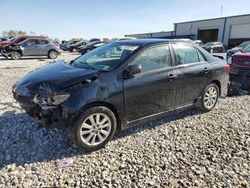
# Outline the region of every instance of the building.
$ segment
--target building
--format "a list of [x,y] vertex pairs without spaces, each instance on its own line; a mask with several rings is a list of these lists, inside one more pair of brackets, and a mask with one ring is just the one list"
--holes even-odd
[[174,31],[165,32],[149,33],[126,35],[127,36],[141,38],[146,38],[150,37],[159,38],[188,38],[196,40],[202,40],[204,43],[209,42],[218,41],[222,42],[225,46],[230,47],[237,45],[246,40],[250,40],[250,13],[245,15],[241,15],[228,17],[224,17],[211,19],[200,20],[184,22],[176,23],[174,25]]

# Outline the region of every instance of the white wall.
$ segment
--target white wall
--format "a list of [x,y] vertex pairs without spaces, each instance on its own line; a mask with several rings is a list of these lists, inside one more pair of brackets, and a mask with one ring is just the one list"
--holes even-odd
[[[250,15],[244,15],[242,16],[238,16],[234,17],[222,18],[207,20],[196,21],[192,22],[176,23],[176,35],[195,35],[197,39],[199,29],[219,29],[218,37],[218,41],[222,42],[225,44],[223,45],[228,45],[229,39],[233,37],[244,38],[248,35],[250,35],[250,26],[249,28],[250,20]],[[224,40],[223,37],[224,23],[225,25]],[[240,27],[236,32],[235,28]],[[232,28],[234,29],[233,34],[231,37],[232,33]],[[237,32],[239,33],[234,33]],[[226,18],[226,22],[225,21]]]
[[222,17],[221,19],[207,20],[191,22],[179,23],[176,24],[176,35],[195,35],[197,39],[198,34],[198,30],[201,29],[219,29],[218,38],[219,41],[223,40],[222,39],[224,23],[224,19]]
[[[244,16],[228,18],[227,19],[225,30],[224,40],[223,43],[227,45],[230,38],[236,37],[234,36],[230,37],[231,33],[231,32],[232,27],[236,27],[238,26],[242,28],[240,29],[245,29],[243,30],[245,31],[241,30],[242,37],[240,37],[240,33],[238,33],[238,38],[246,38],[244,37],[248,34],[246,33],[250,33],[249,27],[248,26],[250,23],[250,15],[245,15],[247,16]],[[245,28],[244,26],[245,24]],[[235,36],[235,33],[234,34]]]
[[130,34],[124,35],[127,37],[143,38],[157,37],[161,37],[172,36],[172,32],[170,31],[168,32],[156,32],[150,33],[134,34]]

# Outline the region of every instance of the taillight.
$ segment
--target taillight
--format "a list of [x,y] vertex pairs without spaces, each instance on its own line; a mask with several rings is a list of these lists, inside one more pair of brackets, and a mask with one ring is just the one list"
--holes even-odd
[[231,67],[228,63],[226,66],[226,70],[229,74],[231,71]]

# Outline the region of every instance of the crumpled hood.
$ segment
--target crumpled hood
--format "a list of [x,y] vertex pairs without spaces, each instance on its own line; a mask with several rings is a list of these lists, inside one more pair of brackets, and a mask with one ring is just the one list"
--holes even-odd
[[48,83],[54,86],[56,90],[64,89],[80,82],[84,82],[87,79],[92,79],[97,77],[97,70],[94,70],[79,68],[74,67],[62,61],[58,61],[58,62],[48,64],[32,71],[26,75],[19,81],[16,84],[17,87],[25,87],[31,91],[36,91],[42,84],[47,83]]

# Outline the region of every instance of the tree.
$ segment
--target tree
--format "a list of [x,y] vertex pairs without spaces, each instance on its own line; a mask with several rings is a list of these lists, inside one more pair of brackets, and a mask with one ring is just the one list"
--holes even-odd
[[27,35],[27,32],[19,30],[20,31],[16,30],[10,30],[8,31],[3,31],[2,33],[3,37],[16,37],[24,35]]

